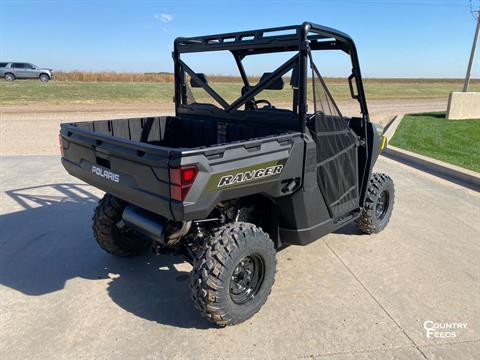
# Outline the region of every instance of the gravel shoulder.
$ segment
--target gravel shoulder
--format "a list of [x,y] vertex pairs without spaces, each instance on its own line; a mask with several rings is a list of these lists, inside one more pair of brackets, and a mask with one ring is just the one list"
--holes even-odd
[[[151,116],[174,114],[173,105],[149,103],[108,103],[104,104],[40,105],[5,105],[0,108],[0,155],[58,155],[58,132],[60,124],[64,122]],[[369,110],[372,121],[384,124],[394,116],[403,113],[445,110],[447,99],[423,99],[419,100],[375,100],[369,101]],[[339,106],[346,115],[353,115],[354,111],[351,102],[345,103],[339,102]]]

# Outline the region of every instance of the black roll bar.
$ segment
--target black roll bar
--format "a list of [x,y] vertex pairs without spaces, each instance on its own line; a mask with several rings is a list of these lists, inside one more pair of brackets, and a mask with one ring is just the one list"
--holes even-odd
[[[298,61],[299,88],[295,91],[299,128],[304,133],[307,111],[307,67],[309,50],[341,50],[350,55],[352,66],[352,72],[354,76],[358,94],[358,99],[364,120],[369,122],[369,117],[356,47],[352,39],[346,34],[334,29],[309,22],[298,25],[279,27],[203,36],[189,37],[180,37],[175,40],[173,55],[175,63],[176,111],[181,104],[185,104],[184,71],[194,78],[228,113],[237,109],[251,99],[278,77],[282,76],[292,68],[296,61]],[[230,105],[206,83],[195,77],[195,73],[179,59],[182,53],[212,51],[227,50],[231,52],[234,57],[247,90],[244,94]],[[296,55],[281,66],[266,79],[252,88],[249,84],[248,79],[242,64],[242,59],[251,55],[288,51],[298,51]]]

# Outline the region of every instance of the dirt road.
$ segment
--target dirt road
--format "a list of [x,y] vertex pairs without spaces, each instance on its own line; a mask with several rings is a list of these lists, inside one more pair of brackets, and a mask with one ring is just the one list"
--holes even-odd
[[[0,107],[0,155],[53,155],[58,154],[58,131],[61,122],[149,116],[172,114],[174,110],[173,105],[157,104],[148,103],[144,104],[136,103],[131,104],[117,103],[107,103],[109,104],[79,105],[9,105]],[[369,110],[372,121],[384,124],[395,115],[403,113],[446,110],[446,99],[421,100],[375,100],[369,101]],[[353,110],[351,103],[343,104],[340,101],[339,106],[345,114],[351,114]]]

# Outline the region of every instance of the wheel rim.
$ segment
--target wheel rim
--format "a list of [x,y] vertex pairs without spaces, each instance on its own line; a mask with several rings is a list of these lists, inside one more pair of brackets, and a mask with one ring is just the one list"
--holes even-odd
[[376,208],[376,215],[377,219],[381,221],[382,220],[384,219],[387,213],[389,206],[389,194],[387,190],[384,190],[380,195],[377,201]]
[[244,304],[254,298],[260,289],[263,282],[265,266],[262,257],[256,254],[246,256],[239,261],[232,274],[230,282],[230,295],[233,302],[240,304]]
[[13,76],[9,74],[6,75],[6,80],[9,81],[13,80]]

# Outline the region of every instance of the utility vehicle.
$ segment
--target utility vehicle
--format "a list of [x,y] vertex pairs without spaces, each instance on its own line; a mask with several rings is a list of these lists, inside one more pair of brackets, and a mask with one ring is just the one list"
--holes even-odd
[[[210,321],[220,326],[240,323],[255,314],[265,302],[271,290],[276,270],[276,251],[288,245],[306,245],[354,221],[362,232],[369,234],[381,231],[388,223],[394,203],[394,188],[392,180],[386,174],[372,173],[372,168],[386,142],[369,118],[356,48],[350,36],[333,29],[306,22],[301,25],[176,39],[174,43],[175,116],[169,116],[69,123],[62,124],[60,134],[63,165],[70,174],[106,192],[93,214],[93,236],[103,250],[118,256],[137,255],[152,247],[158,253],[172,252],[183,255],[192,264],[191,281],[192,299],[199,311]],[[344,117],[336,104],[314,60],[316,52],[338,51],[348,57],[350,77],[345,81],[360,111],[357,117]],[[203,64],[194,59],[187,63],[189,56],[204,53],[214,56],[225,54],[232,58],[243,83],[233,97],[229,90],[233,85],[213,85],[205,74],[193,69]],[[268,55],[277,60],[287,53],[287,61],[256,79],[247,74],[244,64],[250,57]],[[277,99],[280,93],[289,96],[288,104]],[[268,65],[269,61],[257,64]]]

